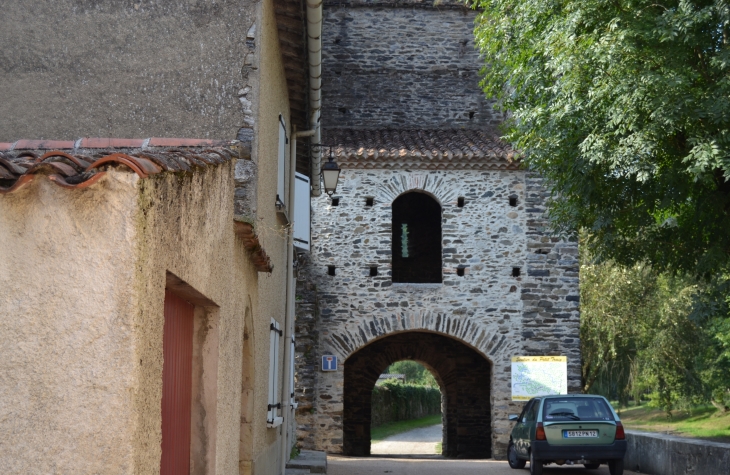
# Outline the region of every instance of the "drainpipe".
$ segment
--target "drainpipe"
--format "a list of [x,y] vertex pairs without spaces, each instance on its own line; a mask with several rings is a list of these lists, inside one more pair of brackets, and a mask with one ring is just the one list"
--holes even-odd
[[[309,94],[310,126],[315,132],[311,141],[312,145],[319,145],[321,141],[321,129],[320,125],[321,111],[322,60],[322,42],[321,38],[323,18],[323,6],[322,0],[307,0],[306,16],[307,20],[307,36],[309,71]],[[321,196],[320,172],[322,151],[320,146],[313,146],[311,153],[311,167],[310,176],[312,188],[312,196]]]
[[282,412],[284,433],[281,448],[280,458],[281,462],[280,474],[284,475],[289,454],[293,439],[293,432],[290,427],[295,408],[292,404],[291,394],[295,391],[291,383],[292,378],[290,361],[292,357],[291,343],[294,332],[295,310],[295,288],[293,264],[294,260],[294,247],[293,234],[295,195],[296,149],[297,139],[301,137],[311,137],[315,135],[315,129],[299,132],[293,131],[290,144],[289,187],[287,209],[290,214],[291,227],[288,234],[287,250],[286,305],[284,332],[284,369],[283,373]]

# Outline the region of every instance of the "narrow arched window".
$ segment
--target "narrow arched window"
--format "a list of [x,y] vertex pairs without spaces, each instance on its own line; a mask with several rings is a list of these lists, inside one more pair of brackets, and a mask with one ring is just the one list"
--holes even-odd
[[437,201],[426,194],[417,192],[409,192],[400,196],[392,203],[392,282],[411,283],[442,283],[441,210],[441,206]]

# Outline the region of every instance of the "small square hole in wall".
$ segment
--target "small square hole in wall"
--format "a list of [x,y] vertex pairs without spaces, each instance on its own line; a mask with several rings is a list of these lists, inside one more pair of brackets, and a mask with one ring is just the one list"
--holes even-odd
[[332,198],[331,201],[331,205],[334,206],[339,206],[340,199],[338,198]]
[[457,203],[458,207],[464,207],[465,203],[465,198],[463,197],[458,197]]
[[328,275],[333,276],[337,275],[336,274],[336,268],[334,265],[330,265],[328,266],[327,267],[328,271]]
[[518,267],[513,267],[512,270],[512,276],[515,277],[519,277],[521,274],[521,269]]
[[517,206],[517,197],[515,196],[510,196],[509,199],[509,205],[514,207]]
[[465,269],[466,268],[460,267],[458,268],[457,269],[457,275],[463,277],[465,274]]
[[377,266],[370,266],[369,271],[370,273],[368,274],[372,277],[374,277],[378,275],[378,270]]
[[366,197],[365,200],[365,205],[368,207],[372,207],[374,204],[374,198],[372,197]]

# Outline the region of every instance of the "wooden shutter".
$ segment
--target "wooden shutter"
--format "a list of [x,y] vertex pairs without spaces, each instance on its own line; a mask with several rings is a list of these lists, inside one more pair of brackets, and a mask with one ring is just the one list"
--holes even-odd
[[286,177],[285,173],[286,165],[286,150],[288,142],[286,131],[286,127],[283,116],[280,113],[279,118],[279,131],[278,154],[278,164],[277,187],[277,206],[286,206],[286,198],[285,194],[286,186]]
[[310,202],[311,198],[310,183],[309,177],[299,173],[295,174],[294,219],[294,233],[293,238],[295,247],[302,250],[309,251],[310,249],[311,206]]
[[279,367],[279,356],[280,340],[283,333],[278,322],[272,317],[270,327],[270,347],[268,393],[268,404],[267,423],[269,427],[275,427],[281,424],[282,418],[279,416],[281,407],[281,401],[279,392],[280,384],[279,378],[280,374]]
[[164,313],[163,358],[162,429],[162,453],[160,475],[173,475],[188,474],[190,470],[192,380],[192,361],[194,318],[194,306],[168,290],[165,291]]

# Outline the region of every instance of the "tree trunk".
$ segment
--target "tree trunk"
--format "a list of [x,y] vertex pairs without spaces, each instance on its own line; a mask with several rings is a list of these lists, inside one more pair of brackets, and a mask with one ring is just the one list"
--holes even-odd
[[716,408],[723,414],[727,413],[730,409],[729,407],[721,403],[716,401],[713,399],[710,400],[711,404]]

